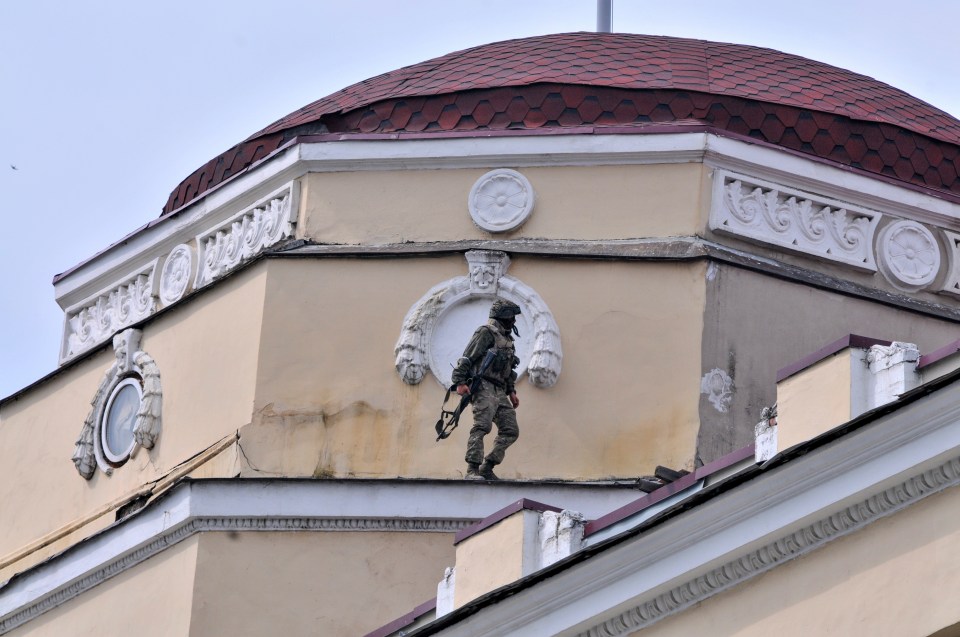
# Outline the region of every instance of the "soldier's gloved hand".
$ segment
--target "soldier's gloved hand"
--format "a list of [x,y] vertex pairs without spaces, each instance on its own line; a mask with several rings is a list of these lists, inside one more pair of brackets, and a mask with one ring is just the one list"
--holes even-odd
[[520,403],[519,399],[516,393],[517,392],[513,392],[509,394],[509,398],[512,405],[514,409],[517,409]]
[[470,394],[469,387],[465,384],[461,384],[457,386],[456,391],[458,395],[463,396]]

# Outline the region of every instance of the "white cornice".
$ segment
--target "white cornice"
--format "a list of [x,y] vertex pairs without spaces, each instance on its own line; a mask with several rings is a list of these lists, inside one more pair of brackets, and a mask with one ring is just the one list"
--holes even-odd
[[453,533],[525,496],[596,517],[638,498],[635,490],[600,485],[556,484],[512,484],[484,485],[455,481],[404,481],[202,480],[183,483],[157,503],[15,577],[0,587],[0,635],[63,603],[198,532],[209,531],[315,531],[319,532],[364,531],[429,532]]
[[462,168],[486,168],[502,166],[574,166],[624,164],[682,163],[706,161],[709,165],[746,172],[755,176],[912,217],[932,214],[943,221],[960,219],[960,204],[872,178],[863,174],[770,148],[701,132],[640,135],[574,135],[428,139],[307,142],[287,147],[256,167],[215,188],[191,204],[148,225],[80,265],[58,281],[54,288],[58,299],[90,285],[89,293],[106,286],[92,284],[98,275],[111,270],[124,271],[135,254],[141,262],[194,235],[199,222],[226,206],[235,211],[254,203],[266,193],[309,172]]
[[426,634],[486,636],[543,634],[606,637],[628,634],[860,528],[881,517],[895,513],[935,493],[960,484],[960,402],[945,388],[809,453],[765,473],[646,532],[623,540],[581,562],[573,555],[570,567],[512,594],[444,629],[426,630]]
[[[198,201],[147,225],[60,277],[55,284],[56,301],[65,309],[96,308],[100,295],[115,292],[130,273],[145,263],[160,263],[175,249],[215,230],[225,221],[261,205],[281,189],[291,188],[291,223],[297,214],[297,179],[310,172],[554,166],[577,166],[706,162],[710,166],[732,170],[792,188],[874,209],[885,214],[937,224],[945,229],[960,231],[960,204],[827,163],[770,147],[702,132],[683,133],[547,135],[413,139],[306,141],[283,148],[247,171],[208,191]],[[67,313],[61,362],[71,358],[67,341],[71,333]],[[84,343],[83,352],[109,337],[109,333],[95,343]],[[96,333],[111,331],[109,325]]]
[[747,173],[752,176],[849,202],[869,208],[877,208],[885,212],[955,229],[960,228],[960,204],[913,188],[904,187],[843,166],[816,160],[762,145],[745,143],[741,141],[714,135],[707,135],[704,161],[708,166]]

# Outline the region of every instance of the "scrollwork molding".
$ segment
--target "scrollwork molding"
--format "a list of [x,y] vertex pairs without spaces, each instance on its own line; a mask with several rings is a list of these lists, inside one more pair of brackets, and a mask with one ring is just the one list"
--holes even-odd
[[710,216],[710,228],[715,231],[741,237],[870,271],[877,270],[873,252],[874,234],[883,215],[878,212],[721,170],[714,173],[715,187]]
[[153,313],[157,307],[156,275],[157,259],[137,269],[118,284],[97,294],[93,298],[67,310],[60,358],[63,362],[91,349],[108,339],[119,330],[139,321]]
[[939,273],[941,262],[940,248],[934,235],[922,225],[914,221],[906,220],[898,220],[883,228],[878,236],[877,245],[878,258],[881,273],[893,286],[906,291],[916,291],[922,289],[932,283]]
[[252,258],[267,248],[292,235],[295,223],[297,186],[294,182],[256,205],[239,213],[216,227],[197,236],[195,241],[199,251],[199,262],[194,288],[200,288],[227,274],[242,263]]
[[91,479],[98,467],[109,476],[115,467],[107,459],[102,447],[101,430],[108,401],[114,388],[122,381],[128,378],[136,378],[141,385],[139,406],[133,419],[132,436],[135,444],[129,455],[134,456],[139,448],[152,449],[160,435],[162,396],[159,368],[153,358],[140,349],[141,331],[129,329],[113,337],[115,360],[104,376],[91,401],[91,409],[83,424],[72,458],[78,473],[87,480]]

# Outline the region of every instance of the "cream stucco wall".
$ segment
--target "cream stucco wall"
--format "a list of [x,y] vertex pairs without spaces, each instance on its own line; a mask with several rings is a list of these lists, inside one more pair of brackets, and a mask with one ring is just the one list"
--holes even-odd
[[368,532],[246,532],[242,533],[204,533],[200,538],[190,635],[198,637],[217,635],[255,636],[268,635],[322,635],[326,637],[355,637],[373,630],[406,613],[414,607],[436,596],[436,585],[443,575],[444,567],[454,562],[453,535],[442,533]]
[[454,592],[454,608],[458,608],[484,594],[521,578],[524,574],[523,569],[525,540],[530,533],[536,534],[539,512],[521,510],[459,543],[456,548],[456,574]]
[[957,339],[960,328],[957,323],[909,311],[890,305],[842,294],[716,261],[707,271],[707,300],[703,334],[702,375],[713,369],[721,369],[733,379],[733,395],[727,411],[721,412],[703,396],[699,405],[703,429],[698,445],[703,462],[708,462],[753,442],[755,424],[759,421],[762,408],[776,403],[776,371],[800,360],[842,337],[853,334],[880,339],[916,343],[922,353],[931,352]]
[[[162,433],[153,451],[144,450],[109,476],[98,470],[89,482],[80,477],[71,461],[75,443],[102,377],[113,362],[112,348],[96,354],[5,404],[0,409],[0,520],[0,572],[19,570],[63,547],[55,538],[72,527],[92,523],[79,536],[87,535],[112,522],[115,508],[176,469],[180,465],[251,421],[266,269],[254,266],[145,325],[142,348],[158,362],[163,388]],[[23,549],[36,549],[27,561],[21,561]]]
[[[499,238],[605,239],[610,238],[663,237],[695,234],[704,224],[702,213],[702,164],[686,164],[532,168],[519,169],[531,182],[537,197],[533,214],[521,228]],[[412,241],[447,241],[490,238],[490,234],[473,225],[466,203],[472,185],[489,169],[458,169],[454,170],[414,170],[313,173],[303,178],[303,220],[297,234],[322,243],[379,244]]]
[[[10,637],[97,637],[129,635],[140,637],[167,637],[188,635],[194,604],[194,578],[199,536],[193,536],[46,613],[7,633]],[[225,634],[213,632],[207,635]]]
[[726,592],[720,594],[638,633],[646,637],[684,637],[698,635],[805,637],[815,635],[898,637],[925,637],[960,621],[960,607],[954,602],[960,594],[960,489],[954,487],[832,543],[803,557],[793,560]]
[[[394,368],[394,349],[406,311],[434,284],[465,273],[465,261],[459,256],[424,259],[288,259],[268,261],[269,276],[253,425],[241,429],[241,443],[252,474],[379,477],[395,476],[453,478],[461,476],[469,415],[450,439],[437,443],[433,429],[445,391],[430,374],[416,387],[404,384]],[[519,384],[521,436],[500,468],[503,478],[561,477],[573,480],[649,474],[657,464],[692,468],[698,422],[699,357],[704,305],[704,263],[557,261],[516,256],[509,273],[536,289],[549,306],[561,328],[564,367],[556,386],[541,390],[524,381]]]
[[853,416],[852,391],[853,380],[851,375],[855,365],[864,365],[862,358],[864,354],[862,350],[847,348],[782,381],[777,384],[778,424],[778,451],[810,439],[832,428],[848,421]]

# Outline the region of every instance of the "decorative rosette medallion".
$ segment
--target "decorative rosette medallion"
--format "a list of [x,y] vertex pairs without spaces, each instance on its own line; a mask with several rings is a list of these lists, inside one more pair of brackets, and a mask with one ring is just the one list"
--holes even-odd
[[939,273],[941,262],[940,250],[934,235],[922,225],[913,221],[903,220],[890,224],[880,232],[878,239],[878,258],[881,271],[890,283],[899,288],[908,291],[917,291],[931,284]]
[[484,174],[474,185],[469,193],[468,206],[473,221],[481,228],[492,233],[501,233],[516,229],[524,223],[532,212],[535,201],[535,193],[529,181],[519,172],[508,169],[497,169]]

